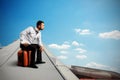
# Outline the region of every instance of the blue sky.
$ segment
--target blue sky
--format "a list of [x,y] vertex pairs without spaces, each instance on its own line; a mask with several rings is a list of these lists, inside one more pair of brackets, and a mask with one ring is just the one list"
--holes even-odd
[[23,30],[29,26],[35,26],[36,22],[39,20],[43,20],[45,23],[45,28],[43,32],[42,30],[42,37],[43,41],[50,51],[59,59],[65,64],[68,65],[76,65],[90,67],[101,69],[110,70],[120,72],[120,41],[120,0],[0,0],[0,28],[1,26],[0,33],[0,47],[5,46],[11,43],[15,40],[19,38],[19,33]]

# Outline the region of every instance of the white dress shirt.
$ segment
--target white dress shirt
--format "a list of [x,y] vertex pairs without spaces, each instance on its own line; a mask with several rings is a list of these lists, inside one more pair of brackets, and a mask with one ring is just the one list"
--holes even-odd
[[29,27],[20,33],[20,43],[22,44],[26,43],[31,44],[38,44],[39,46],[43,46],[41,39],[41,33],[38,29],[31,26]]

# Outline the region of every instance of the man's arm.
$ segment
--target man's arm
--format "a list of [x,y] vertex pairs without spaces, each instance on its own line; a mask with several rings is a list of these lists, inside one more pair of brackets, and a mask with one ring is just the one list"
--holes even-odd
[[30,31],[31,27],[30,27],[26,29],[20,33],[20,43],[25,45],[25,46],[29,45],[29,41],[27,40],[27,36]]

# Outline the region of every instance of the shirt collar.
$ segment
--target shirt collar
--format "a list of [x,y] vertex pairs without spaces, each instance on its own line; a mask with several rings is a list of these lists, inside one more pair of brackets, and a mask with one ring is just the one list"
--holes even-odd
[[35,29],[38,33],[40,31],[35,27]]

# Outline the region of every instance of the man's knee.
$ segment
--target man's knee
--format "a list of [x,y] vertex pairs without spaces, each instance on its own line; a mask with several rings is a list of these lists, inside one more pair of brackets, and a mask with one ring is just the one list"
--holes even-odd
[[34,51],[36,50],[36,48],[30,45],[29,46],[29,50]]
[[31,46],[31,50],[34,51],[37,49],[33,47],[32,48]]

